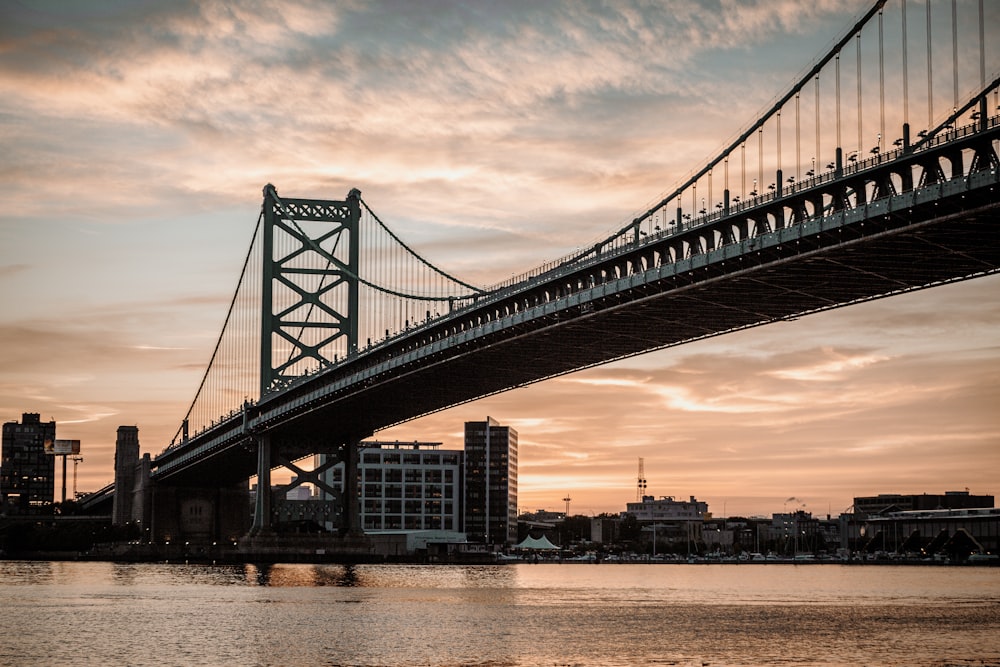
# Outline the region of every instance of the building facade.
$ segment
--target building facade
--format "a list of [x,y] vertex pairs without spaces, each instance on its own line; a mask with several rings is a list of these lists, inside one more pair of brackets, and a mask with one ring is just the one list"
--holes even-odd
[[855,513],[863,517],[876,515],[886,512],[922,511],[944,509],[959,509],[990,508],[994,507],[994,496],[988,495],[973,495],[966,491],[947,491],[943,494],[880,494],[876,496],[860,497],[854,497],[854,503]]
[[679,501],[670,496],[664,496],[658,499],[653,496],[642,496],[641,501],[626,503],[626,511],[622,516],[633,515],[638,522],[651,531],[655,539],[664,539],[670,542],[691,541],[700,541],[702,534],[703,520],[708,517],[708,505],[692,496],[686,501]]
[[768,533],[768,539],[775,544],[775,550],[782,555],[792,556],[801,553],[812,553],[826,548],[826,536],[820,536],[820,527],[819,520],[813,517],[812,513],[801,510],[792,512],[772,514],[772,518]]
[[865,525],[867,538],[866,550],[896,553],[921,553],[927,556],[946,554],[959,560],[964,560],[974,553],[1000,554],[1000,509],[988,508],[918,510],[891,512],[869,518]]
[[465,530],[470,540],[499,545],[517,543],[517,431],[511,427],[502,425],[488,416],[485,421],[466,422],[464,434],[465,466]]
[[39,413],[23,413],[21,422],[6,422],[2,428],[2,449],[0,453],[0,500],[5,511],[15,514],[29,514],[41,512],[43,508],[52,505],[54,497],[55,460],[52,450],[56,436],[56,421],[41,422]]
[[[366,532],[405,530],[430,530],[463,531],[463,467],[464,453],[460,450],[440,449],[440,443],[366,441],[361,443],[358,466],[359,514],[362,529]],[[342,490],[344,486],[344,465],[342,461],[322,474],[327,485]]]

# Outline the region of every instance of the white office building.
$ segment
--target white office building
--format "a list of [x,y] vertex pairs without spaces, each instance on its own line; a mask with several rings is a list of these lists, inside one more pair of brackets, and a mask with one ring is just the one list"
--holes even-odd
[[[413,530],[463,531],[463,483],[464,451],[440,449],[441,443],[365,441],[361,443],[358,466],[359,514],[362,529],[367,533],[385,531]],[[323,473],[323,480],[331,486],[342,490],[344,485],[344,464],[340,463]]]

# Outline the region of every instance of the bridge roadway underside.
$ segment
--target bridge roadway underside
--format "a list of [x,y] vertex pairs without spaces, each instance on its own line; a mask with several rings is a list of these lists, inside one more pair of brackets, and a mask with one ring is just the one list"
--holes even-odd
[[[255,429],[265,429],[290,458],[331,449],[331,445],[366,436],[382,428],[475,399],[603,363],[723,333],[928,286],[1000,271],[1000,215],[996,172],[991,173],[989,186],[959,191],[922,203],[911,196],[910,205],[882,215],[869,212],[863,220],[833,226],[810,235],[787,228],[751,239],[740,253],[720,261],[692,259],[685,271],[651,272],[618,280],[612,291],[601,285],[543,314],[426,354],[411,363],[389,365],[369,354],[286,392],[281,401],[304,400],[336,381],[381,362],[385,368],[354,384],[269,420],[267,400],[258,406]],[[182,478],[245,479],[254,473],[255,457],[247,443],[235,441],[176,473]]]

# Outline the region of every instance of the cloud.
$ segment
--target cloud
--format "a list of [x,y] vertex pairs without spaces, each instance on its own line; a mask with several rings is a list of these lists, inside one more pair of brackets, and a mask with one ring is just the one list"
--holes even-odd
[[27,264],[10,264],[6,265],[0,266],[0,280],[1,280],[7,277],[22,273],[29,270],[31,267]]
[[[276,179],[312,187],[318,172],[345,185],[384,182],[409,191],[450,184],[454,210],[466,215],[476,198],[455,191],[478,183],[480,202],[530,193],[538,203],[552,197],[594,211],[596,194],[620,191],[609,204],[646,199],[657,185],[650,171],[634,168],[636,150],[649,154],[649,165],[682,153],[652,120],[664,114],[663,104],[693,88],[684,80],[685,62],[705,49],[730,48],[748,35],[793,30],[844,9],[832,4],[820,10],[735,6],[727,23],[720,26],[717,12],[693,3],[652,6],[523,5],[513,12],[445,4],[439,12],[401,12],[397,6],[292,3],[276,13],[239,3],[186,5],[155,2],[118,13],[27,12],[11,25],[27,32],[6,51],[0,82],[12,120],[21,124],[7,162],[23,184],[74,183],[74,201],[99,206],[115,193],[106,184],[122,183],[132,207],[151,207],[178,192],[226,192],[239,197],[244,186]],[[19,199],[24,211],[40,213],[38,199]],[[542,232],[554,217],[543,212],[535,226]],[[443,211],[443,225],[455,215]],[[603,220],[601,232],[616,222]]]
[[814,352],[812,356],[816,357],[809,365],[795,368],[779,368],[768,372],[781,379],[786,379],[804,381],[829,381],[839,378],[846,372],[861,369],[871,365],[886,361],[888,357],[870,354],[845,354],[829,348],[824,348]]

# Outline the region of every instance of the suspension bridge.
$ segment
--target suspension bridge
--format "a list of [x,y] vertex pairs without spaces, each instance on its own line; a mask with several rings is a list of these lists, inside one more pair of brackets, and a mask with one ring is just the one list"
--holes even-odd
[[[152,462],[149,479],[153,487],[183,489],[244,489],[254,475],[259,480],[251,534],[272,528],[271,470],[284,466],[297,478],[278,492],[309,482],[338,497],[319,477],[336,460],[347,465],[345,499],[356,497],[356,443],[381,429],[466,402],[614,360],[780,320],[997,272],[999,268],[1000,108],[997,54],[990,51],[983,3],[876,2],[824,55],[725,147],[644,212],[587,248],[490,287],[472,285],[440,268],[406,244],[354,189],[342,201],[284,197],[272,184],[264,187],[261,213],[224,326],[198,391],[172,442]],[[328,464],[306,471],[294,462],[312,454],[329,454]],[[342,502],[343,528],[356,528],[354,502]]]

